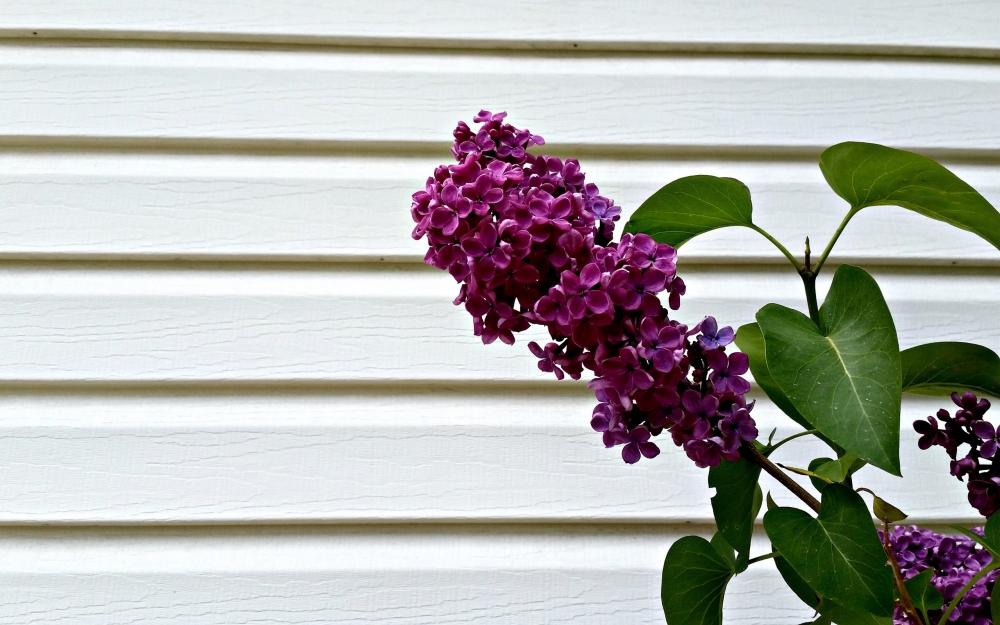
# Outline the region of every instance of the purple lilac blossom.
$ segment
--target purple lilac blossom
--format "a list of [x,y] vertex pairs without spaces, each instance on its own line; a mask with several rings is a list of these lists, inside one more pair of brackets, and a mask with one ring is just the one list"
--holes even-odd
[[485,342],[515,343],[514,335],[535,324],[545,326],[553,340],[543,347],[533,342],[528,345],[542,371],[579,380],[585,368],[595,373],[589,385],[598,399],[591,423],[608,447],[623,446],[622,457],[628,463],[657,456],[659,449],[650,439],[667,430],[698,466],[705,467],[740,458],[740,446],[759,435],[745,400],[747,360],[743,353],[725,354],[735,332],[709,316],[692,328],[671,319],[658,295],[667,292],[669,309],[677,310],[687,287],[676,274],[676,250],[643,234],[624,234],[616,244],[611,241],[621,209],[586,180],[577,160],[530,154],[529,147],[545,144],[543,138],[503,122],[507,114],[482,111],[473,118],[481,126],[476,130],[459,121],[452,150],[458,165],[440,165],[412,199],[413,239],[428,238],[426,263],[449,272],[462,287],[453,303],[464,306],[473,318],[473,332]]
[[[934,446],[943,446],[951,459],[951,474],[961,481],[968,475],[968,501],[984,516],[989,517],[1000,508],[1000,465],[993,461],[997,451],[997,433],[994,426],[985,420],[984,416],[991,406],[989,400],[977,398],[971,391],[959,396],[957,392],[952,394],[952,400],[958,408],[953,416],[945,409],[939,410],[936,417],[932,416],[914,422],[913,427],[921,436],[917,444],[922,450]],[[961,445],[968,445],[968,451],[959,458]],[[939,428],[939,420],[945,425]]]
[[[940,534],[913,526],[895,526],[890,531],[890,541],[904,579],[909,579],[929,568],[934,569],[931,584],[943,594],[946,607],[979,570],[991,562],[990,554],[967,537]],[[991,625],[990,596],[1000,570],[988,574],[967,593],[949,618],[949,623],[967,623],[973,625]],[[914,625],[897,605],[894,616],[894,625]],[[930,620],[936,624],[944,609],[929,611]],[[982,528],[974,528],[974,532],[982,535]]]

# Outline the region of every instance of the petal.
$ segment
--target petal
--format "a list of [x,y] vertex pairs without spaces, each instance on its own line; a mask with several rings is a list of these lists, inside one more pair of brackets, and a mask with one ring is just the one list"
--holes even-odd
[[622,457],[625,462],[629,464],[634,464],[640,460],[640,452],[638,444],[633,442],[626,445],[625,446],[622,451]]
[[649,442],[644,443],[640,443],[638,446],[640,451],[643,456],[650,459],[655,457],[660,454],[660,450],[656,444]]
[[749,358],[746,353],[736,352],[729,356],[728,371],[731,375],[741,375],[745,373],[749,370]]
[[651,375],[643,369],[635,369],[632,373],[632,379],[635,386],[640,389],[645,390],[650,388],[654,381]]
[[613,305],[609,296],[605,291],[589,291],[585,297],[586,302],[591,311],[597,314],[602,314],[612,309]]
[[984,421],[976,421],[972,427],[973,433],[980,438],[985,439],[992,439],[996,433],[994,427],[991,423]]
[[681,401],[683,407],[688,413],[696,414],[701,411],[702,397],[698,391],[690,389],[683,393]]
[[639,328],[642,338],[651,343],[657,343],[659,340],[659,330],[655,321],[651,317],[647,317],[642,320]]
[[659,371],[664,372],[668,372],[672,370],[676,364],[676,361],[673,354],[669,351],[664,349],[659,349],[655,351],[652,359],[654,368]]
[[580,271],[580,282],[584,288],[588,289],[594,286],[600,281],[602,272],[596,263],[589,263]]

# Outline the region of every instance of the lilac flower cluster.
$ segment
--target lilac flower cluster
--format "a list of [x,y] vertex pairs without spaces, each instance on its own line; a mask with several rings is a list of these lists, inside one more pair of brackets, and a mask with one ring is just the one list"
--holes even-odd
[[[989,517],[1000,508],[1000,464],[993,461],[997,456],[999,434],[994,426],[983,418],[991,405],[987,399],[979,399],[969,391],[960,396],[956,393],[952,393],[952,400],[958,407],[953,417],[946,409],[939,410],[936,416],[914,422],[913,427],[921,436],[917,443],[922,450],[936,445],[944,447],[951,458],[951,474],[961,480],[968,475],[968,497],[970,504],[984,516]],[[969,451],[959,459],[959,447],[968,444]],[[944,428],[939,427],[938,418],[944,423]]]
[[454,304],[463,304],[473,318],[474,333],[488,345],[496,340],[513,345],[515,334],[535,324],[546,326],[553,341],[546,345],[528,344],[542,371],[579,380],[585,368],[595,372],[590,385],[599,400],[591,423],[609,447],[623,445],[622,458],[629,463],[656,456],[660,449],[649,439],[669,428],[673,439],[701,467],[718,465],[723,458],[735,460],[744,441],[754,440],[758,433],[744,397],[750,386],[741,376],[749,369],[744,353],[725,353],[734,336],[731,328],[720,328],[711,316],[692,328],[671,320],[658,295],[666,292],[670,309],[676,310],[687,287],[676,273],[676,250],[645,235],[623,235],[617,244],[610,241],[621,209],[586,180],[577,160],[530,154],[529,147],[545,144],[542,138],[503,122],[506,114],[481,111],[473,120],[481,125],[476,131],[459,121],[452,152],[459,164],[438,166],[423,190],[413,194],[414,239],[428,238],[429,248],[424,262],[447,271],[462,285]]
[[[890,532],[890,542],[905,579],[909,579],[929,568],[934,570],[930,583],[942,593],[946,607],[979,570],[991,562],[991,555],[968,537],[943,535],[913,526],[895,526]],[[966,594],[949,618],[949,622],[976,625],[991,625],[990,596],[1000,570],[987,574]],[[894,618],[894,625],[914,625],[897,606]],[[932,622],[937,622],[944,609],[929,612]],[[973,530],[981,535],[981,527]]]

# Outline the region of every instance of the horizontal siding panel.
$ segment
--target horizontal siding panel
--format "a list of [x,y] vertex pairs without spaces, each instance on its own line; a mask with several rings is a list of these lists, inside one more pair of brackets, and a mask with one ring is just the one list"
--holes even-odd
[[[534,359],[523,345],[530,339],[545,340],[548,334],[536,325],[513,348],[498,343],[484,348],[471,333],[471,320],[465,311],[450,303],[458,289],[448,274],[429,269],[371,271],[364,269],[223,269],[61,268],[13,266],[0,272],[0,352],[5,360],[0,379],[7,382],[310,381],[462,381],[533,381],[553,378],[536,370]],[[973,340],[1000,350],[1000,331],[995,322],[999,276],[993,271],[940,274],[899,271],[876,272],[894,315],[903,347],[935,340]],[[682,271],[689,292],[676,318],[693,324],[709,313],[734,326],[751,321],[759,308],[769,302],[803,307],[802,285],[791,269],[740,270],[702,267]],[[940,289],[946,277],[949,289]]]
[[[586,390],[566,393],[536,390],[464,392],[442,389],[435,392],[362,392],[270,394],[239,393],[193,394],[180,392],[135,394],[9,393],[0,396],[3,424],[0,428],[0,523],[208,523],[531,522],[712,523],[707,476],[664,436],[661,456],[630,466],[621,462],[620,449],[606,450],[588,424],[594,400]],[[907,398],[903,414],[902,466],[906,481],[866,467],[854,478],[907,512],[912,521],[975,523],[978,515],[965,501],[965,486],[949,475],[947,455],[941,450],[918,451],[910,423],[951,403],[947,398]],[[773,427],[779,438],[800,430],[761,395],[754,413],[764,440]],[[832,453],[818,442],[797,441],[774,453],[775,461],[804,468],[812,458]],[[797,505],[793,497],[765,476],[761,484],[781,505]]]
[[1000,96],[1000,66],[979,64],[719,57],[515,57],[495,55],[276,51],[238,51],[139,48],[131,49],[0,46],[0,81],[6,88],[0,111],[2,137],[78,139],[327,142],[379,142],[390,149],[400,143],[446,143],[454,123],[482,108],[510,110],[517,125],[526,126],[557,143],[594,147],[669,148],[814,149],[849,139],[912,147],[995,152],[1000,144],[1000,121],[994,107]]
[[1000,21],[997,4],[984,0],[951,5],[936,3],[917,4],[896,0],[876,4],[862,1],[799,3],[780,0],[719,0],[701,3],[647,0],[610,3],[597,1],[571,2],[564,0],[513,0],[488,16],[458,0],[425,3],[397,0],[361,5],[343,0],[299,0],[275,4],[257,0],[235,3],[185,0],[166,4],[120,3],[109,0],[8,0],[0,11],[0,32],[13,36],[147,37],[161,39],[229,39],[259,41],[294,41],[388,45],[442,45],[524,47],[659,49],[809,49],[913,50],[927,53],[975,49],[997,51],[1000,47],[996,26]]
[[[0,258],[299,260],[421,262],[427,245],[411,240],[410,196],[445,157],[204,155],[0,152]],[[697,173],[735,177],[748,184],[754,196],[756,221],[798,253],[807,234],[817,247],[834,232],[847,205],[829,189],[815,163],[780,161],[728,161],[682,160],[634,161],[583,158],[588,178],[624,207],[625,218],[663,183]],[[903,264],[1000,264],[1000,252],[975,236],[894,207],[879,207],[860,213],[839,242],[834,260]],[[741,228],[713,232],[686,245],[681,258],[687,262],[784,262],[784,258],[758,234]],[[953,169],[1000,207],[1000,167],[958,163]]]
[[[673,540],[693,530],[637,529],[515,531],[492,527],[488,532],[423,531],[402,529],[386,532],[331,530],[108,531],[0,531],[0,619],[21,624],[123,625],[132,623],[209,625],[260,622],[301,623],[375,623],[388,625],[503,624],[631,625],[662,622],[658,582],[664,556]],[[781,583],[771,561],[756,565],[732,582],[727,593],[726,623],[801,623],[810,613]],[[767,543],[758,539],[754,553],[766,553]]]

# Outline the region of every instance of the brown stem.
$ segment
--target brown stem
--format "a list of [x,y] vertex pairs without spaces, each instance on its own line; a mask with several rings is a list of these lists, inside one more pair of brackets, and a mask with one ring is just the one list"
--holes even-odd
[[916,610],[906,588],[899,565],[891,545],[889,533],[889,524],[883,520],[883,546],[892,568],[896,586],[899,592],[901,606],[913,623],[923,623],[922,619]]
[[812,509],[818,513],[820,509],[820,502],[769,460],[751,443],[746,443],[741,447],[742,455],[749,461],[760,466],[769,474],[794,494]]

